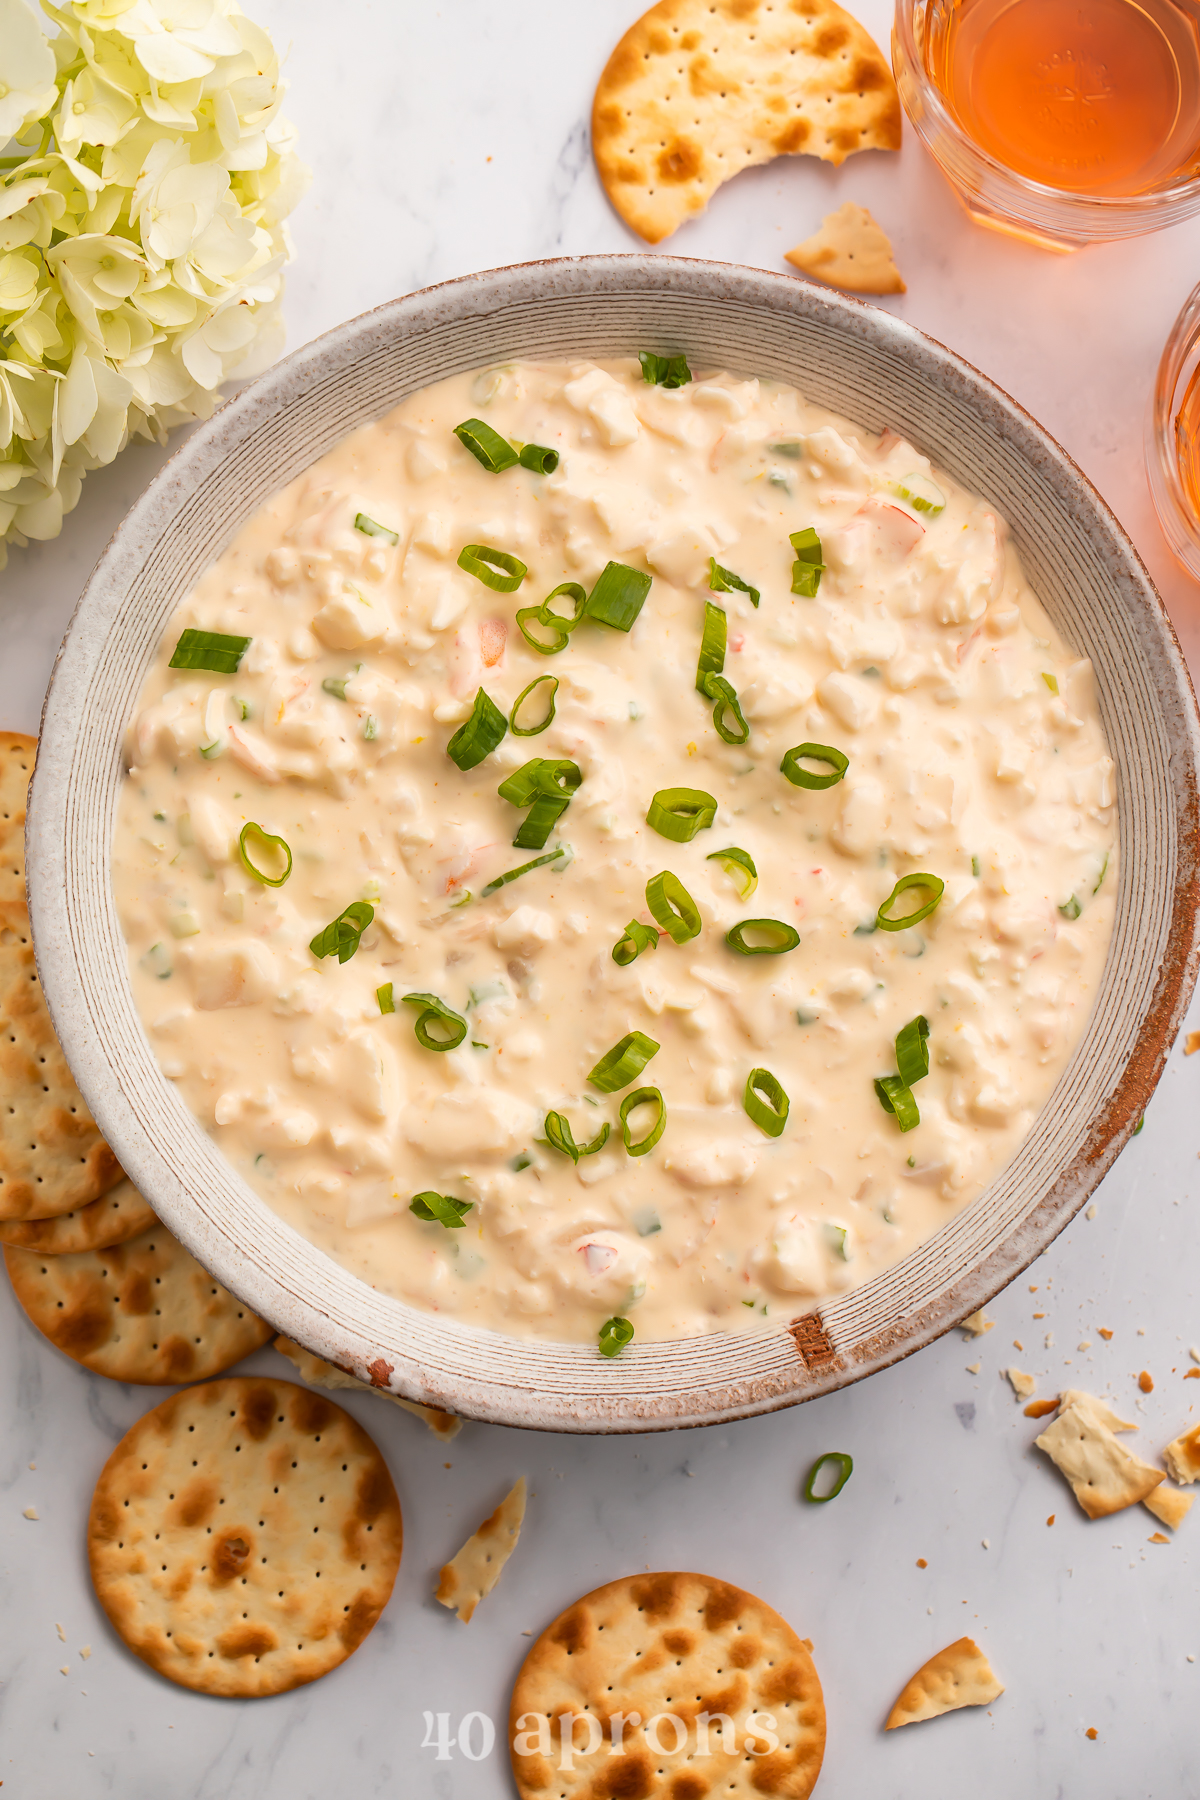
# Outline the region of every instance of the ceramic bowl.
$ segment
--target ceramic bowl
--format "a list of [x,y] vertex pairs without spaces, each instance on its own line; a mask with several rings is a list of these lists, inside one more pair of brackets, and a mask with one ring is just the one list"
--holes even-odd
[[[1181,650],[1145,569],[1113,515],[1070,459],[1012,400],[956,356],[897,318],[797,279],[726,265],[634,254],[557,260],[474,275],[403,298],[332,330],[257,380],[190,436],[120,526],[85,590],[63,644],[47,698],[27,835],[30,900],[39,967],[56,1026],[82,1093],[124,1166],[170,1227],[217,1277],[288,1336],[367,1381],[472,1418],[562,1431],[638,1431],[722,1421],[783,1407],[855,1381],[923,1346],[981,1305],[1039,1254],[1087,1199],[1141,1118],[1189,999],[1197,964],[1197,711]],[[1031,583],[1066,640],[1094,661],[1101,712],[1117,770],[1121,864],[1114,939],[1083,1041],[1018,1153],[989,1190],[899,1264],[857,1289],[759,1334],[637,1344],[610,1362],[591,1349],[486,1333],[380,1295],[287,1227],[241,1179],[163,1077],[134,1007],[109,871],[124,731],[160,637],[176,606],[258,506],[343,436],[428,383],[499,360],[627,356],[644,347],[683,348],[695,366],[777,378],[874,432],[890,425],[1007,517]]]

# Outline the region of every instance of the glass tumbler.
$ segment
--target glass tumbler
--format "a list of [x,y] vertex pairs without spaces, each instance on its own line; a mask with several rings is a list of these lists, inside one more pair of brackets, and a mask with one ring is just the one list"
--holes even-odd
[[1163,531],[1176,558],[1195,579],[1200,580],[1200,285],[1189,296],[1164,347],[1147,419],[1145,449],[1149,486]]

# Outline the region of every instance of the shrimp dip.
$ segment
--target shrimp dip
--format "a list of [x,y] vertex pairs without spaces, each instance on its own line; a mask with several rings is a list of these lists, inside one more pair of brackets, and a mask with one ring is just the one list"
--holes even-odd
[[690,371],[682,356],[499,369],[440,382],[348,437],[260,509],[175,612],[130,723],[111,867],[135,999],[164,1073],[251,1188],[301,1233],[381,1293],[508,1334],[591,1342],[612,1356],[628,1341],[767,1329],[891,1266],[982,1193],[1016,1152],[1084,1033],[1112,933],[1118,863],[1114,781],[1089,668],[1058,635],[1026,581],[1003,520],[896,434],[870,435],[777,383]]

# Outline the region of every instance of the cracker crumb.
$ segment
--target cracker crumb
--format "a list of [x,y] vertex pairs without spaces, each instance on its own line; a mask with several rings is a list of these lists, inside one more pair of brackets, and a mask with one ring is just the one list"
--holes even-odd
[[1095,1741],[1098,1737],[1098,1732],[1096,1728],[1092,1727],[1093,1728],[1088,1728],[1085,1734],[1088,1739]]
[[1035,1293],[1039,1290],[1037,1285],[1030,1284],[1027,1290],[1031,1293]]
[[981,1546],[986,1550],[990,1549],[990,1540],[984,1537],[981,1541]]
[[1024,1409],[1025,1416],[1033,1418],[1041,1418],[1055,1411],[1059,1403],[1058,1397],[1031,1401]]
[[1092,1345],[1091,1340],[1081,1340],[1076,1348],[1080,1352],[1084,1352],[1091,1349]]
[[1157,1531],[1151,1534],[1147,1541],[1156,1544],[1168,1544],[1171,1540],[1165,1535]]
[[1097,1208],[1094,1203],[1089,1206],[1086,1213],[1086,1217],[1089,1221],[1095,1219],[1097,1215]]
[[1022,1400],[1029,1399],[1033,1394],[1036,1384],[1035,1377],[1013,1366],[1001,1372],[1009,1381],[1017,1398]]
[[924,1569],[928,1567],[927,1559],[923,1558],[917,1558],[916,1566],[921,1569]]
[[1195,1364],[1200,1365],[1200,1348],[1194,1345],[1189,1347],[1189,1354]]
[[70,1665],[62,1665],[60,1668],[60,1673],[65,1676],[70,1675]]
[[1018,1339],[1014,1338],[1013,1343],[1013,1347],[1017,1348],[1020,1352],[1024,1350],[1024,1344]]
[[31,1506],[25,1509],[23,1515],[27,1520],[38,1521],[39,1515],[36,1508]]
[[[31,1461],[28,1465],[29,1470],[36,1472],[36,1462]],[[1200,1361],[1200,1358],[1196,1359]]]
[[1200,1049],[1200,1031],[1190,1031],[1187,1035],[1184,1047],[1184,1054],[1189,1056]]
[[1098,1335],[1107,1341],[1111,1340],[1114,1334],[1112,1330],[1102,1327],[1098,1329]]
[[960,1328],[966,1335],[976,1337],[985,1333],[994,1327],[995,1321],[986,1317],[985,1311],[981,1308],[960,1321]]
[[1187,1653],[1186,1660],[1190,1663],[1194,1663],[1196,1659],[1195,1655],[1192,1653]]
[[1055,1523],[1056,1515],[1053,1513],[1047,1517],[1046,1523],[1047,1527],[1051,1527]]
[[81,1648],[80,1654],[81,1658],[85,1660],[89,1659],[92,1653],[91,1647],[90,1645],[86,1645]]
[[1032,1314],[1033,1319],[1038,1320],[1043,1320],[1047,1315],[1043,1310]]
[[1187,1370],[1182,1379],[1200,1379],[1200,1368],[1194,1367]]
[[[977,1375],[980,1371],[982,1366],[981,1362],[977,1361],[976,1363],[970,1365],[966,1365],[967,1372]],[[1192,1371],[1200,1376],[1200,1370]]]
[[62,1624],[56,1622],[56,1630],[60,1641],[66,1642],[66,1633]]
[[1148,1371],[1142,1370],[1138,1377],[1138,1386],[1142,1393],[1147,1394],[1153,1391],[1154,1387],[1154,1382],[1152,1377]]

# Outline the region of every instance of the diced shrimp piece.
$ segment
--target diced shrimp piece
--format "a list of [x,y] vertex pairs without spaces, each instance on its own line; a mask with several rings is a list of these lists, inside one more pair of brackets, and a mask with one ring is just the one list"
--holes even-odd
[[507,622],[500,618],[490,617],[482,620],[479,625],[479,635],[480,655],[484,667],[491,668],[497,666],[504,656],[507,633]]

